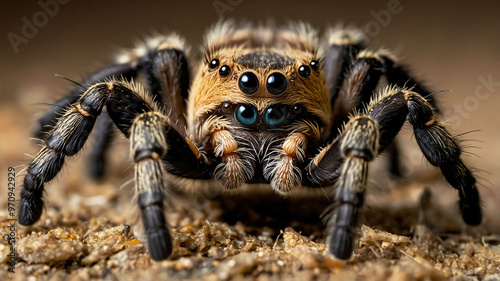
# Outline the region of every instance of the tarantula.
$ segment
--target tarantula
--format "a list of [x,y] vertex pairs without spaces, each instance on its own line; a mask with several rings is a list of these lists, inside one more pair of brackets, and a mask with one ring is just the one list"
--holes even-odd
[[[320,43],[316,31],[307,24],[297,23],[281,28],[241,26],[225,22],[217,24],[206,34],[204,46],[204,58],[191,82],[186,43],[176,34],[155,37],[133,50],[124,51],[113,64],[94,74],[78,88],[64,98],[40,120],[41,131],[48,131],[44,146],[28,166],[22,190],[18,218],[20,225],[31,225],[40,218],[43,207],[42,195],[45,183],[51,181],[61,169],[66,156],[73,156],[82,148],[100,115],[98,124],[109,137],[113,123],[130,141],[130,152],[135,164],[135,188],[150,255],[156,261],[168,258],[172,252],[172,240],[164,214],[164,201],[169,200],[165,191],[170,176],[193,179],[215,180],[226,189],[236,189],[243,184],[268,183],[275,192],[284,195],[301,186],[312,188],[330,187],[333,213],[327,221],[327,242],[329,251],[334,257],[345,260],[352,255],[354,231],[357,225],[358,210],[363,203],[369,163],[390,146],[409,115],[417,143],[428,161],[440,168],[447,181],[459,192],[459,207],[464,221],[470,225],[479,225],[482,218],[476,179],[460,158],[461,149],[454,138],[434,114],[435,105],[430,92],[408,74],[406,69],[388,51],[367,49],[367,41],[361,32],[351,28],[338,28],[327,31],[324,42]],[[108,136],[96,144],[94,175],[101,175]],[[144,83],[132,82],[142,75]]]

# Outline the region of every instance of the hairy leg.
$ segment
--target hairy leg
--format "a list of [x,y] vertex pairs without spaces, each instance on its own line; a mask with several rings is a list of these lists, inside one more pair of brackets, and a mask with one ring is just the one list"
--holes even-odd
[[[469,168],[466,167],[461,158],[461,150],[455,139],[437,119],[433,112],[432,106],[419,94],[408,90],[403,90],[396,88],[387,88],[377,98],[371,102],[365,114],[351,118],[346,128],[336,140],[325,148],[313,159],[305,170],[308,179],[303,184],[314,186],[325,186],[337,184],[338,190],[334,197],[336,201],[334,214],[328,222],[329,230],[329,245],[331,254],[342,259],[346,259],[351,255],[353,229],[356,225],[357,209],[362,205],[362,194],[365,187],[367,167],[364,163],[388,147],[401,128],[407,117],[413,126],[416,140],[427,160],[433,165],[439,167],[450,185],[459,191],[459,205],[462,216],[465,222],[470,225],[478,225],[482,219],[479,194],[476,185],[476,181]],[[372,147],[376,130],[379,135],[376,151],[365,147]],[[374,122],[373,126],[363,125],[363,122],[368,124]],[[367,129],[375,126],[377,130]],[[366,119],[370,121],[359,122]],[[365,126],[363,130],[359,128]]]
[[44,204],[42,198],[45,183],[51,181],[62,168],[66,156],[73,156],[82,148],[92,130],[97,118],[105,106],[109,115],[115,124],[126,136],[131,138],[131,148],[136,167],[136,174],[138,197],[144,223],[153,259],[158,260],[163,259],[169,256],[171,252],[171,241],[162,212],[163,193],[165,188],[164,175],[166,170],[174,174],[187,177],[198,178],[209,177],[213,168],[209,166],[194,145],[169,125],[168,118],[164,117],[157,106],[139,86],[123,81],[111,81],[104,83],[99,83],[89,87],[77,102],[69,107],[64,115],[57,122],[54,128],[49,135],[45,144],[33,161],[29,164],[21,193],[18,217],[19,223],[23,225],[30,225],[36,222],[41,216]]

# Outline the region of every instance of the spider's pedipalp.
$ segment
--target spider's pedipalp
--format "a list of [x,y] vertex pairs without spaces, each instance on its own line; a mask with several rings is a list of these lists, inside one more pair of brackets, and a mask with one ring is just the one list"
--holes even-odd
[[253,177],[254,173],[252,162],[250,159],[245,159],[241,156],[243,148],[238,151],[238,144],[228,130],[214,130],[211,135],[211,141],[215,155],[221,158],[221,163],[219,163],[215,169],[214,176],[219,182],[221,182],[225,189],[230,190],[240,187],[243,183],[249,180]]
[[306,148],[308,144],[307,135],[301,132],[295,132],[288,136],[283,143],[279,158],[271,162],[265,169],[269,171],[269,173],[264,173],[265,177],[269,180],[273,189],[278,193],[284,195],[290,191],[301,185],[302,179],[302,175],[301,170],[296,167],[303,162]]

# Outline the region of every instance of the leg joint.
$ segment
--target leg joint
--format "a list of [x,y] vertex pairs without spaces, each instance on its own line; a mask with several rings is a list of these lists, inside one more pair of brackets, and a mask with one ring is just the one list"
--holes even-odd
[[380,136],[378,125],[373,119],[367,116],[361,116],[353,119],[347,124],[340,149],[344,157],[353,157],[362,158],[369,161],[373,159],[377,156]]
[[146,192],[139,194],[138,199],[138,203],[140,208],[143,209],[149,206],[153,206],[154,205],[159,206],[163,206],[163,195],[161,191],[156,191],[152,192]]

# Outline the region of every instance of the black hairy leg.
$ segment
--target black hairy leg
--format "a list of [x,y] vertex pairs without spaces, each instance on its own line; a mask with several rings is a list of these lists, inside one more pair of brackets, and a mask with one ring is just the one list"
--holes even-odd
[[45,140],[48,134],[56,123],[58,117],[63,115],[71,105],[79,99],[87,86],[89,86],[113,77],[122,77],[128,80],[136,76],[137,70],[134,63],[129,62],[127,63],[113,64],[94,73],[88,77],[85,81],[66,96],[59,100],[39,119],[34,133],[36,137]]
[[92,148],[88,156],[89,157],[88,161],[92,164],[88,166],[88,172],[90,178],[98,181],[103,179],[105,174],[107,162],[107,152],[110,147],[113,140],[114,128],[113,123],[109,116],[106,112],[102,112],[104,113],[97,119],[94,131],[96,131],[96,136],[92,144]]
[[165,156],[168,146],[167,144],[165,128],[168,123],[165,117],[158,113],[152,112],[148,112],[137,117],[132,126],[130,136],[130,151],[133,156],[135,164],[135,170],[136,194],[151,257],[155,260],[162,260],[168,258],[172,252],[172,239],[168,229],[163,210],[165,187],[167,186],[166,179],[166,173],[162,165],[161,159]]
[[479,194],[476,184],[476,180],[469,168],[467,168],[460,157],[462,150],[448,130],[441,124],[433,113],[431,105],[420,95],[411,92],[406,94],[409,111],[409,122],[413,125],[415,137],[419,146],[427,160],[433,165],[441,168],[441,170],[446,179],[454,188],[458,190],[460,198],[459,205],[462,217],[467,224],[472,225],[477,225],[481,223],[482,217]]
[[[139,203],[146,233],[152,241],[150,248],[154,259],[164,259],[170,255],[172,247],[165,221],[162,213],[163,195],[157,191],[165,189],[163,161],[167,162],[165,166],[171,174],[193,178],[210,177],[210,168],[190,141],[169,126],[168,119],[160,114],[157,106],[139,86],[123,81],[111,81],[96,84],[87,89],[77,102],[69,107],[64,115],[57,122],[46,140],[45,145],[29,165],[24,180],[19,207],[18,220],[21,225],[30,225],[36,222],[41,216],[44,204],[42,198],[45,183],[51,181],[62,168],[66,156],[73,156],[82,148],[104,107],[115,124],[127,137],[131,137],[131,146],[136,166],[136,175]],[[160,249],[159,239],[166,239],[164,243]],[[167,147],[171,149],[166,153]]]
[[[388,84],[397,86],[401,88],[410,88],[424,97],[429,102],[436,112],[440,112],[434,97],[424,84],[413,77],[406,67],[399,62],[395,57],[384,50],[374,51],[367,49],[367,38],[356,29],[347,28],[331,30],[328,37],[328,48],[325,56],[324,71],[332,103],[332,107],[336,108],[336,113],[332,116],[334,125],[330,132],[330,142],[337,137],[338,129],[348,121],[348,115],[355,110],[361,111],[366,107],[377,92],[377,87],[382,76],[386,78]],[[399,148],[397,142],[392,142],[388,150],[390,175],[397,178],[401,176],[399,168]]]
[[352,62],[353,60],[362,49],[366,48],[366,39],[363,33],[356,29],[349,29],[337,28],[329,32],[328,41],[328,48],[326,51],[323,70],[327,81],[332,107],[337,106],[340,93],[340,89],[346,76],[351,68]]
[[379,129],[377,124],[374,120],[367,116],[360,116],[351,119],[347,125],[343,133],[340,144],[340,149],[341,155],[344,159],[338,180],[335,198],[336,204],[334,217],[328,219],[328,241],[329,251],[336,257],[340,259],[347,259],[351,256],[353,244],[354,233],[354,229],[357,225],[358,211],[363,203],[365,189],[368,176],[368,163],[374,159],[378,153],[379,137]]
[[73,156],[80,150],[87,139],[96,121],[97,117],[102,111],[105,104],[110,86],[104,83],[101,83],[91,87],[80,97],[77,103],[68,107],[62,117],[59,118],[53,129],[48,136],[44,146],[27,168],[27,173],[24,179],[24,184],[21,193],[21,198],[19,210],[19,223],[23,225],[30,225],[36,222],[40,218],[43,208],[42,196],[44,183],[52,180],[61,169],[64,163],[65,156]]
[[[136,62],[128,62],[126,63],[117,63],[106,67],[92,74],[80,85],[80,84],[66,96],[59,100],[39,119],[34,133],[37,138],[45,140],[50,132],[57,122],[57,118],[63,115],[81,96],[85,88],[102,81],[120,77],[127,80],[134,78],[137,74]],[[109,117],[104,114],[96,125],[96,130],[99,134],[90,153],[89,158],[88,172],[90,177],[96,180],[101,180],[105,174],[107,146],[112,142],[113,129]]]
[[401,169],[400,158],[400,156],[401,158],[399,145],[394,141],[389,145],[385,151],[388,155],[388,168],[389,174],[391,178],[396,180],[402,178],[403,174]]
[[[185,126],[185,116],[186,102],[188,95],[190,80],[188,62],[184,50],[177,48],[173,48],[169,45],[163,45],[160,43],[156,46],[149,46],[146,54],[140,58],[140,70],[146,75],[146,82],[152,95],[154,101],[163,105],[171,120],[176,120],[175,124],[170,124],[180,132]],[[163,39],[168,41],[168,38]]]
[[[56,123],[58,117],[64,114],[68,108],[80,98],[85,89],[82,87],[89,87],[97,83],[114,79],[130,81],[137,77],[139,73],[143,73],[146,78],[146,84],[152,99],[156,102],[163,104],[171,119],[177,121],[171,125],[181,132],[185,125],[184,117],[185,107],[185,102],[188,96],[189,83],[190,79],[187,59],[184,46],[178,42],[180,39],[174,35],[159,38],[153,42],[146,42],[140,49],[144,49],[142,56],[137,57],[134,50],[125,54],[120,60],[125,62],[118,62],[104,68],[92,74],[80,85],[66,96],[59,100],[39,119],[35,132],[36,137],[45,140]],[[107,115],[103,113],[96,125],[97,136],[89,156],[89,174],[91,178],[98,180],[102,179],[105,173],[108,147],[112,141],[113,127]]]
[[461,150],[455,139],[434,115],[432,106],[419,94],[411,91],[394,88],[386,88],[379,97],[371,102],[364,114],[352,117],[338,138],[319,153],[306,168],[308,180],[305,184],[315,186],[326,186],[336,184],[337,188],[334,195],[335,203],[333,207],[333,213],[328,216],[328,237],[330,254],[345,260],[351,256],[354,231],[357,219],[358,209],[362,204],[368,169],[367,163],[387,148],[392,142],[404,123],[407,117],[413,126],[416,140],[423,154],[432,165],[440,167],[443,174],[452,187],[458,190],[460,211],[465,222],[470,225],[478,225],[482,219],[480,200],[475,178],[460,158]]

